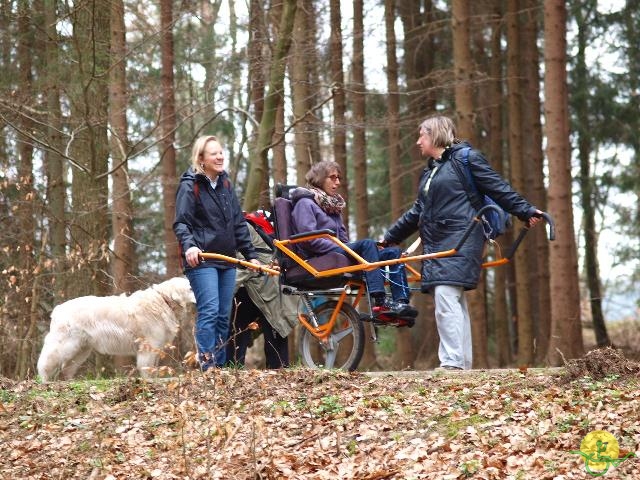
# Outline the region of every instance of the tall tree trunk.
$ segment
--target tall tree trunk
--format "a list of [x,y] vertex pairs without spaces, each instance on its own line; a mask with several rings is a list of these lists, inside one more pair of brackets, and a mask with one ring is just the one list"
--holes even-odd
[[[34,299],[30,298],[33,291],[35,267],[33,246],[35,242],[34,234],[35,228],[33,174],[33,145],[29,137],[33,133],[34,121],[27,116],[22,116],[19,121],[21,131],[18,135],[18,199],[16,212],[18,228],[15,249],[15,264],[19,279],[15,286],[17,295],[11,296],[17,303],[14,308],[18,313],[20,321],[17,326],[17,337],[21,339],[20,346],[16,360],[16,378],[24,378],[30,365],[31,347],[37,345],[34,336],[36,330],[30,322],[34,318],[29,315],[30,307]],[[18,98],[25,104],[30,104],[34,95],[32,87],[33,82],[32,67],[32,55],[34,47],[34,30],[31,20],[29,1],[21,0],[18,3],[18,37],[17,52],[19,84],[17,90]]]
[[[488,122],[488,131],[493,133],[488,137],[488,150],[493,168],[504,177],[503,132],[503,109],[502,105],[503,93],[502,69],[503,59],[501,43],[502,37],[502,24],[503,12],[501,0],[493,0],[491,4],[492,20],[492,31],[490,43],[491,56],[489,63],[489,76],[492,80],[487,84]],[[494,272],[493,299],[492,315],[496,349],[495,355],[498,366],[505,366],[511,364],[511,346],[509,326],[512,317],[508,308],[506,291],[508,270],[504,268],[496,268]],[[500,245],[507,245],[504,237],[498,240]]]
[[575,106],[578,140],[578,153],[580,164],[580,201],[583,213],[583,225],[585,241],[584,257],[586,280],[589,293],[591,314],[597,345],[603,347],[611,344],[607,331],[602,308],[602,295],[598,260],[597,256],[598,244],[598,237],[595,218],[595,210],[594,181],[591,177],[590,168],[590,157],[593,151],[592,142],[592,126],[590,125],[588,100],[589,96],[588,75],[585,52],[588,45],[588,35],[587,30],[592,14],[596,13],[596,5],[592,2],[590,6],[581,4],[576,6],[573,11],[573,16],[578,26],[576,65],[574,72],[574,108]]
[[[515,190],[526,196],[526,185],[523,150],[522,94],[520,80],[521,76],[519,58],[521,54],[519,43],[519,31],[521,27],[519,20],[517,0],[507,0],[507,85],[509,116],[509,150],[511,177],[511,183]],[[529,243],[523,242],[516,252],[514,260],[517,302],[516,318],[518,337],[518,364],[523,365],[531,365],[533,361],[533,350],[534,338],[529,291],[528,260],[530,253]]]
[[[640,110],[640,72],[640,44],[639,40],[640,30],[638,19],[640,8],[640,0],[626,0],[623,17],[624,21],[624,37],[627,45],[626,52],[628,71],[629,92],[633,92],[629,97],[629,111],[636,113]],[[640,234],[640,135],[636,132],[640,131],[640,119],[638,115],[632,115],[629,122],[627,141],[633,152],[632,160],[629,171],[631,192],[635,193],[637,199],[635,203],[635,209],[632,209],[631,226],[631,232],[637,236]]]
[[47,180],[47,191],[46,196],[49,207],[48,218],[49,231],[48,235],[53,261],[53,272],[57,280],[54,286],[54,301],[61,299],[66,291],[63,273],[66,269],[65,253],[66,249],[66,234],[65,230],[66,218],[65,208],[66,198],[62,152],[64,151],[62,133],[62,115],[60,99],[61,67],[58,55],[58,36],[56,28],[57,13],[55,0],[44,0],[45,63],[44,75],[46,88],[47,116],[46,139],[51,148],[45,150],[45,173]]
[[346,122],[345,118],[346,104],[344,86],[342,30],[341,21],[340,0],[330,0],[330,24],[331,28],[330,39],[330,64],[333,95],[333,147],[334,159],[341,167],[343,179],[340,186],[339,191],[347,203],[343,211],[343,215],[347,231],[349,230],[348,187],[347,157],[346,144]]
[[[278,102],[275,119],[275,125],[271,140],[272,148],[272,161],[271,170],[275,182],[280,183],[286,183],[286,162],[284,134],[285,126],[284,99],[284,81],[283,83],[283,90],[278,97]],[[277,42],[278,36],[280,35],[279,28],[282,18],[283,11],[282,4],[277,2],[272,5],[270,12],[270,19],[272,23],[272,29],[274,37],[272,43]],[[262,186],[260,204],[261,206],[268,205],[269,201],[269,165],[267,164]],[[295,23],[295,16],[293,22]]]
[[397,45],[395,29],[396,0],[385,0],[385,25],[386,39],[387,77],[388,143],[389,184],[391,204],[391,219],[397,219],[403,214],[403,196],[401,179],[404,175],[401,164],[400,149],[401,142],[400,135],[400,106],[398,61],[396,55]]
[[[353,115],[354,119],[352,156],[353,160],[355,201],[356,209],[356,232],[357,238],[364,238],[369,236],[369,216],[367,186],[367,152],[365,126],[366,116],[366,91],[364,73],[364,35],[363,0],[354,0],[353,5],[354,20],[353,27],[353,61],[352,65],[351,98],[353,106]],[[366,340],[365,353],[361,361],[362,365],[370,368],[374,366],[377,362],[372,342]],[[368,336],[370,332],[370,326],[366,325],[365,330]]]
[[[318,40],[318,32],[319,26],[317,22],[321,18],[318,13],[319,9],[317,0],[309,0],[305,6],[309,13],[307,16],[305,45],[307,70],[309,73],[309,91],[310,101],[313,106],[321,104],[326,91],[324,83],[321,79],[322,62],[320,61],[321,55],[317,48]],[[321,150],[320,132],[325,123],[323,119],[323,110],[314,108],[314,113],[309,119],[311,126],[308,134],[311,147],[311,164],[316,163],[324,159]],[[298,176],[302,173],[302,180],[299,184],[304,185],[304,175],[308,171],[308,167],[302,172],[298,172]]]
[[282,97],[284,85],[284,76],[286,65],[286,58],[289,51],[292,39],[292,34],[297,4],[296,0],[285,0],[284,9],[282,14],[277,43],[274,52],[270,68],[268,91],[264,103],[264,109],[259,128],[259,133],[255,150],[257,153],[251,161],[243,208],[247,211],[258,209],[261,191],[268,168],[268,156],[275,127],[277,109]]
[[138,286],[135,281],[136,268],[135,261],[135,247],[133,235],[131,193],[129,188],[128,159],[129,146],[128,142],[126,113],[128,102],[126,75],[126,56],[127,52],[125,39],[124,4],[122,0],[111,0],[111,52],[112,66],[110,72],[109,99],[111,132],[112,184],[112,231],[114,245],[113,250],[114,256],[112,264],[112,270],[114,293],[131,292]]
[[[629,94],[627,97],[628,105],[626,109],[629,113],[626,120],[627,125],[623,127],[623,137],[625,142],[630,148],[632,153],[629,168],[625,170],[620,179],[625,185],[622,190],[635,196],[635,206],[623,210],[624,214],[629,215],[627,225],[622,229],[632,238],[640,238],[640,134],[640,117],[637,113],[640,109],[640,61],[640,27],[639,22],[640,0],[626,0],[623,12],[623,37],[626,45],[625,52],[625,59],[627,63],[627,72],[625,77]],[[631,250],[632,258],[640,258],[640,247],[637,241],[628,246]],[[636,266],[635,275],[640,274],[640,270]]]
[[[544,182],[544,161],[541,116],[540,89],[540,54],[537,42],[539,30],[539,13],[537,0],[525,0],[522,25],[520,32],[520,70],[522,74],[522,136],[524,170],[528,187],[527,198],[541,210],[547,211],[547,194]],[[547,355],[550,331],[550,308],[551,299],[549,287],[549,246],[545,228],[537,228],[527,234],[530,254],[528,261],[530,301],[535,339],[535,362],[540,363]]]
[[[473,67],[471,52],[470,21],[470,4],[463,0],[453,0],[452,6],[453,64],[455,81],[454,92],[459,135],[463,138],[467,138],[472,144],[476,143],[474,119],[472,77]],[[473,349],[473,363],[475,368],[488,368],[487,347],[487,322],[484,298],[484,283],[481,279],[476,290],[468,293],[469,309],[472,320],[471,324]]]
[[[110,230],[108,179],[108,165],[109,149],[107,129],[108,125],[108,70],[110,66],[110,4],[103,0],[90,0],[75,6],[70,15],[73,27],[73,46],[77,73],[68,88],[71,105],[70,130],[76,133],[71,143],[70,152],[76,168],[73,170],[71,202],[72,207],[70,236],[72,241],[69,267],[72,273],[69,288],[76,296],[91,295],[103,296],[111,292],[111,281],[108,272]],[[98,355],[95,366],[95,373],[101,372],[106,365],[106,358]]]
[[[420,2],[413,0],[398,0],[398,12],[402,21],[404,33],[404,67],[407,79],[407,90],[410,95],[407,104],[407,110],[416,121],[415,130],[419,123],[427,114],[432,113],[436,110],[436,96],[431,90],[432,82],[429,75],[434,68],[435,58],[433,51],[436,37],[431,30],[436,27],[430,23],[434,21],[432,12],[433,6],[431,0]],[[419,151],[413,147],[414,160],[419,159]]]
[[249,58],[249,90],[254,117],[257,122],[261,122],[262,115],[264,108],[264,104],[265,78],[263,56],[266,43],[267,45],[265,31],[262,19],[263,10],[261,0],[251,0],[250,5],[248,54]]
[[310,133],[311,123],[309,118],[311,106],[309,85],[310,79],[309,65],[306,59],[307,56],[312,54],[307,41],[309,35],[308,26],[312,19],[313,8],[309,1],[299,0],[294,25],[292,51],[289,66],[292,82],[292,96],[293,110],[295,122],[294,129],[295,134],[293,143],[296,167],[296,171],[300,174],[297,179],[298,185],[304,185],[304,176],[311,166],[313,161],[312,150],[312,137]]
[[70,268],[76,268],[73,277],[73,292],[77,295],[103,295],[111,291],[111,282],[107,275],[108,267],[109,220],[108,213],[108,185],[107,178],[109,150],[107,132],[108,110],[108,84],[110,23],[109,18],[110,4],[103,0],[90,0],[75,7],[71,16],[73,24],[73,44],[75,50],[78,74],[70,87],[72,124],[70,130],[77,132],[70,149],[77,168],[73,171],[72,196],[73,225],[71,231],[74,261]]
[[[254,118],[256,122],[261,123],[264,110],[266,75],[267,62],[263,61],[271,55],[269,54],[266,28],[264,20],[264,8],[262,0],[250,0],[249,20],[248,65],[249,82],[248,83],[250,103]],[[258,133],[259,129],[253,129],[254,133],[250,138],[249,145],[250,159],[254,159],[259,156],[256,150],[258,142]]]
[[[431,0],[424,0],[422,9],[420,3],[413,0],[398,0],[396,6],[402,22],[404,35],[403,40],[403,68],[406,79],[406,92],[408,100],[405,106],[408,114],[402,118],[402,123],[408,127],[407,140],[409,160],[408,170],[412,174],[400,176],[398,188],[401,192],[399,208],[403,212],[417,196],[417,178],[424,167],[425,162],[415,144],[419,124],[426,115],[435,111],[435,96],[430,87],[434,84],[429,76],[435,64],[433,25],[433,6]],[[437,365],[437,350],[439,340],[435,323],[432,298],[422,295],[414,297],[413,302],[420,313],[412,332],[413,337],[419,340],[411,365],[420,365],[424,367]],[[391,11],[385,10],[385,16],[391,15]],[[390,178],[393,189],[393,179],[390,171]]]
[[174,70],[173,8],[173,4],[171,0],[160,0],[161,30],[160,40],[161,44],[161,80],[162,100],[160,108],[160,116],[162,180],[162,192],[163,202],[165,250],[167,275],[172,276],[178,275],[181,271],[181,267],[177,241],[173,229],[173,224],[175,216],[175,199],[177,188],[175,133],[177,123],[175,107]]
[[455,83],[454,88],[455,106],[459,135],[469,140],[472,144],[476,144],[476,139],[474,123],[473,96],[472,79],[473,65],[471,53],[470,22],[470,3],[463,0],[452,0],[452,7],[453,64]]
[[369,216],[367,186],[367,151],[365,127],[366,117],[366,90],[364,74],[364,37],[363,0],[353,0],[354,23],[351,96],[353,107],[353,118],[355,124],[353,128],[353,166],[355,174],[353,180],[355,196],[356,214],[356,232],[357,238],[365,238],[369,236]]
[[567,14],[564,2],[546,0],[544,4],[544,20],[545,42],[544,50],[545,66],[544,91],[545,95],[544,107],[546,120],[545,125],[547,140],[546,154],[549,161],[549,210],[556,221],[556,241],[551,244],[550,253],[550,288],[556,298],[551,305],[551,335],[548,359],[551,365],[560,365],[563,359],[581,357],[584,353],[584,349],[581,329],[577,266],[577,256],[573,224],[571,167],[570,156],[568,98],[566,71],[566,26]]
[[[273,178],[276,183],[286,183],[287,175],[287,168],[285,136],[284,134],[285,126],[284,96],[281,96],[277,111],[274,132],[272,139],[273,148],[272,173]],[[268,205],[270,201],[269,194],[269,171],[267,168],[267,175],[265,175],[262,191],[264,192],[261,201],[261,206]]]
[[[395,0],[385,0],[385,30],[386,34],[387,82],[388,95],[387,99],[388,111],[388,152],[389,184],[391,204],[391,218],[396,219],[400,217],[403,210],[403,181],[404,173],[402,168],[400,152],[400,132],[399,119],[400,111],[398,69],[398,62],[396,56],[397,43],[394,23],[396,6]],[[393,362],[400,368],[414,368],[416,357],[413,345],[413,330],[401,329],[397,331],[396,342],[396,353]],[[424,318],[424,312],[422,312],[421,318]]]
[[215,115],[214,108],[216,102],[216,95],[218,87],[220,83],[218,79],[218,65],[214,62],[208,60],[216,57],[219,42],[215,30],[215,26],[219,19],[219,11],[222,4],[222,0],[212,0],[207,2],[200,2],[200,23],[201,21],[200,36],[201,48],[207,52],[206,58],[201,64],[205,72],[205,79],[204,84],[205,88],[204,97],[207,104],[207,115]]

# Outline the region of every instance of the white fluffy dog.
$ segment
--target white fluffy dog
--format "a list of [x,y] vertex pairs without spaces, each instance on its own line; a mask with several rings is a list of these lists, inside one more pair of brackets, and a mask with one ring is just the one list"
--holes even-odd
[[189,311],[189,304],[195,303],[195,298],[187,278],[176,277],[129,295],[100,297],[88,296],[72,299],[55,307],[51,316],[50,332],[46,335],[37,366],[38,372],[44,382],[51,380],[59,374],[66,379],[72,378],[78,369],[94,350],[102,354],[113,355],[136,355],[138,372],[143,376],[148,376],[148,369],[157,365],[161,349],[172,342]]

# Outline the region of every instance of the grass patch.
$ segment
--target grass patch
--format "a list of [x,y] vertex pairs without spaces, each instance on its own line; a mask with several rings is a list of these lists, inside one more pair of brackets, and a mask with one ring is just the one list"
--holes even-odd
[[483,424],[487,423],[491,420],[483,415],[476,414],[469,417],[458,420],[448,422],[444,424],[446,436],[451,439],[456,438],[460,432],[470,426],[474,426]]

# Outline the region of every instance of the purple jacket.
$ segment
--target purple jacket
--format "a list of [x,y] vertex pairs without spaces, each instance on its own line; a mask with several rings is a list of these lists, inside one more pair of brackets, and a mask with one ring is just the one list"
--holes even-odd
[[[334,231],[339,239],[344,242],[348,242],[347,233],[340,214],[330,215],[323,211],[317,204],[314,199],[314,194],[308,189],[299,187],[290,192],[290,197],[294,206],[292,213],[292,230],[294,234],[302,233],[317,230],[329,229]],[[315,256],[324,254],[338,246],[330,240],[322,238],[299,244],[304,253],[310,256]]]

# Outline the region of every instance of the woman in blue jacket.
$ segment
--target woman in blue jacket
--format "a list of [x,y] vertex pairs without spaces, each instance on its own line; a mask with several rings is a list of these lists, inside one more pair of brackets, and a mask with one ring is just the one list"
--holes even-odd
[[[457,172],[464,171],[463,156],[470,145],[457,139],[455,125],[448,117],[436,115],[426,119],[420,126],[417,144],[423,157],[428,158],[428,165],[422,175],[419,183],[418,196],[412,207],[385,233],[384,242],[391,245],[399,243],[419,229],[425,254],[451,249],[457,243],[476,214],[462,180]],[[434,297],[436,322],[440,338],[439,357],[441,367],[447,369],[470,369],[472,364],[471,329],[469,313],[464,291],[476,288],[480,275],[485,239],[483,229],[476,228],[459,251],[454,256],[422,262],[422,291],[432,293]],[[472,149],[467,152],[470,172],[478,191],[489,196],[505,210],[532,225],[538,222],[541,212],[516,193],[504,179],[490,167],[483,155],[477,150]]]
[[197,315],[195,334],[200,366],[204,372],[207,368],[224,366],[226,359],[226,344],[229,332],[229,322],[235,283],[236,271],[233,264],[215,260],[202,260],[200,252],[217,253],[235,257],[237,250],[250,262],[260,265],[251,242],[250,234],[238,200],[224,167],[224,157],[221,144],[215,136],[201,136],[195,141],[192,151],[190,168],[181,176],[176,198],[176,214],[173,226],[179,244],[185,274],[189,280],[196,299]]

